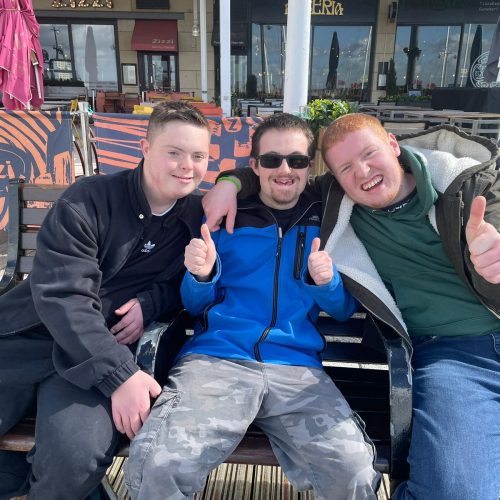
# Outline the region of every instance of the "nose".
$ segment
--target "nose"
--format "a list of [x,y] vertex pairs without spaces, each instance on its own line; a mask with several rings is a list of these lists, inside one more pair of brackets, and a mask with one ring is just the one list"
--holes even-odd
[[193,169],[194,161],[191,155],[187,154],[185,155],[183,155],[183,157],[180,163],[180,167],[185,170],[191,170]]
[[357,165],[357,171],[359,175],[366,176],[370,173],[370,167],[366,162],[362,161]]
[[286,158],[283,158],[283,159],[280,166],[277,170],[281,173],[286,173],[286,174],[290,173],[292,169],[289,166]]

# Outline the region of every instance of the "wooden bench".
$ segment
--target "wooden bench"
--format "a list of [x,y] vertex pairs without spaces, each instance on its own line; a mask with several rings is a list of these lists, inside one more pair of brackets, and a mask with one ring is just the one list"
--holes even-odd
[[[327,348],[324,354],[325,368],[352,407],[366,423],[366,431],[374,443],[377,451],[376,468],[397,482],[406,478],[408,473],[406,458],[408,450],[411,421],[411,377],[408,354],[400,339],[390,335],[374,321],[369,314],[357,313],[348,322],[340,323],[327,316],[319,316],[318,327],[328,341]],[[49,185],[45,186],[25,184],[15,180],[10,182],[8,196],[10,209],[7,265],[4,276],[0,283],[0,294],[21,280],[30,272],[36,247],[36,235],[49,209],[46,205],[55,202],[64,190],[66,186]],[[169,369],[178,351],[188,337],[193,321],[183,312],[168,324],[153,323],[144,334],[137,352],[137,361],[141,368],[154,375],[160,383],[165,380]],[[278,465],[266,436],[257,428],[252,426],[243,440],[226,462],[233,463],[263,465]],[[0,450],[28,451],[34,444],[34,419],[25,419],[0,439]],[[369,330],[382,339],[385,352],[375,350],[360,342]],[[117,452],[117,456],[126,456],[128,452],[127,442]]]

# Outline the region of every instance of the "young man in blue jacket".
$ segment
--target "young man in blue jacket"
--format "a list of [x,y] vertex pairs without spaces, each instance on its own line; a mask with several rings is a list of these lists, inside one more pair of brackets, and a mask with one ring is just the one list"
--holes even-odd
[[166,103],[157,105],[151,116],[146,138],[141,140],[143,159],[137,168],[108,176],[96,176],[80,180],[68,188],[47,216],[38,237],[38,248],[31,274],[27,279],[0,298],[0,436],[37,408],[35,447],[27,458],[23,453],[0,452],[0,500],[28,493],[29,500],[82,500],[98,485],[112,460],[120,432],[133,437],[149,414],[150,396],[157,396],[162,390],[153,377],[140,370],[134,360],[133,348],[147,323],[180,310],[180,284],[185,271],[182,252],[186,244],[198,234],[202,214],[200,196],[190,195],[205,175],[208,164],[210,129],[205,117],[192,107],[181,103]]
[[317,499],[375,499],[380,476],[373,469],[374,453],[349,405],[322,368],[321,357],[324,341],[314,324],[321,308],[339,320],[347,320],[357,307],[353,297],[344,290],[341,278],[327,253],[319,250],[319,230],[321,222],[321,202],[303,193],[307,182],[313,149],[313,137],[307,123],[291,114],[271,116],[257,127],[253,137],[250,164],[260,181],[260,194],[238,204],[234,235],[222,228],[211,236],[206,225],[202,226],[202,239],[192,239],[185,252],[186,273],[181,291],[184,304],[191,314],[200,318],[194,337],[185,345],[151,414],[131,446],[127,480],[132,499],[189,499],[203,487],[208,474],[231,454],[253,421],[268,435],[275,453],[288,478],[298,490],[313,489]]
[[[324,205],[322,228],[326,250],[336,263],[346,286],[373,317],[402,337],[409,350],[413,372],[413,415],[411,443],[408,460],[410,467],[409,480],[401,483],[393,495],[393,499],[444,500],[498,500],[500,493],[500,195],[499,149],[490,139],[470,135],[457,128],[443,125],[397,139],[385,131],[378,119],[365,114],[349,114],[334,121],[323,135],[322,154],[331,172],[315,179],[311,188],[320,192]],[[230,173],[243,182],[242,196],[257,192],[259,182],[248,168]],[[226,199],[220,189],[229,191],[234,207],[236,186],[233,182],[220,182],[203,202]],[[211,216],[215,224],[228,207],[209,211],[205,205],[208,225]]]

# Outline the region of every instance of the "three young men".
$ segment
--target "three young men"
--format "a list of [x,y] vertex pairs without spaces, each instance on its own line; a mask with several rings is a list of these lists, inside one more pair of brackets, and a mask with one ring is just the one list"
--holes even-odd
[[134,361],[133,351],[145,325],[161,316],[172,314],[180,308],[179,286],[184,273],[182,249],[198,233],[202,214],[200,197],[190,195],[202,179],[208,166],[210,130],[205,117],[193,108],[181,103],[158,104],[152,113],[146,138],[140,141],[144,158],[136,169],[109,176],[98,176],[80,180],[69,187],[48,215],[40,232],[34,266],[29,278],[0,298],[0,436],[36,408],[36,445],[27,458],[19,453],[0,452],[0,499],[29,493],[29,500],[76,500],[85,498],[99,483],[112,459],[120,431],[132,438],[149,414],[150,400],[162,391],[153,378],[140,370]]
[[[413,368],[413,426],[409,458],[410,478],[398,488],[393,498],[496,500],[500,493],[500,435],[498,428],[500,400],[500,173],[495,169],[499,150],[490,140],[470,136],[450,126],[437,127],[399,141],[385,131],[377,119],[363,114],[351,114],[337,120],[326,130],[322,145],[323,156],[334,177],[328,174],[315,180],[314,188],[324,201],[322,229],[325,239],[322,243],[341,273],[346,287],[371,314],[391,327],[407,341]],[[233,211],[235,202],[223,208],[217,206],[220,200],[231,201],[237,188],[230,182],[220,182],[204,201],[208,225],[217,225],[221,216]],[[257,180],[246,172],[233,171],[243,182],[242,197],[259,189]]]
[[143,427],[131,445],[126,481],[132,498],[145,500],[190,498],[203,487],[208,473],[231,454],[253,421],[268,435],[277,458],[291,482],[300,490],[313,489],[317,499],[375,499],[380,475],[373,470],[374,452],[346,401],[322,368],[320,355],[325,343],[313,324],[321,308],[340,320],[349,318],[356,306],[352,296],[344,290],[341,277],[326,252],[319,250],[321,203],[303,192],[307,182],[313,147],[313,136],[305,120],[284,113],[270,117],[257,127],[253,137],[250,163],[259,180],[259,191],[257,195],[238,204],[234,235],[222,228],[212,236],[204,224],[201,238],[192,240],[185,250],[186,273],[182,286],[183,302],[190,313],[201,318],[194,336],[183,348],[164,388]]

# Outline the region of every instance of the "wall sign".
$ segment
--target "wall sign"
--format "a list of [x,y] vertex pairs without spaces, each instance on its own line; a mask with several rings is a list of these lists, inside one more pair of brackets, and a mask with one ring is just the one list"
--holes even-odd
[[500,83],[495,81],[491,82],[487,82],[484,77],[484,72],[487,64],[489,52],[484,52],[474,61],[471,67],[470,72],[470,78],[474,87],[484,88],[485,87],[500,87]]
[[[342,1],[330,0],[311,0],[311,15],[341,16],[345,15],[344,14],[344,9]],[[285,4],[285,15],[289,14],[288,13],[288,3]]]
[[106,8],[111,9],[113,8],[113,4],[112,0],[53,0],[51,6],[54,8],[90,8]]

